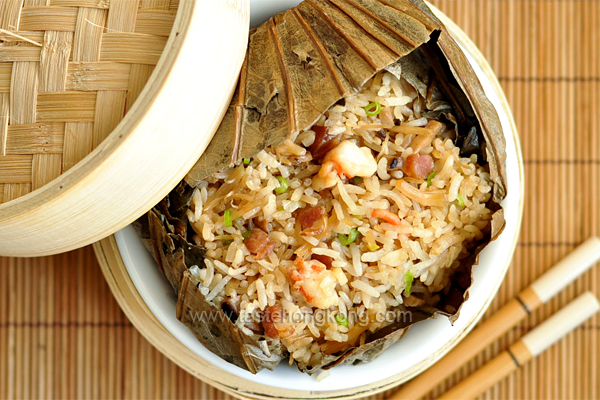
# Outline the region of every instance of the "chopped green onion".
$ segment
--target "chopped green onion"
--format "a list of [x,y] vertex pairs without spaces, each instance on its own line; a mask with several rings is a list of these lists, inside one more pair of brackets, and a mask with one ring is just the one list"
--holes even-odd
[[356,228],[352,228],[352,229],[348,235],[340,234],[338,234],[338,238],[340,242],[342,245],[347,246],[352,243],[358,238],[359,234],[358,230]]
[[288,189],[288,183],[287,179],[281,176],[277,176],[276,178],[279,182],[279,187],[275,189],[275,191],[277,194],[281,194],[286,192]]
[[410,297],[413,282],[414,278],[414,274],[410,271],[408,271],[404,274],[405,284],[406,282],[405,290],[405,294]]
[[460,194],[457,195],[456,203],[459,207],[463,207],[465,206],[465,202],[463,196]]
[[249,159],[251,158],[244,158],[243,160],[243,164],[245,165],[249,165],[251,160]]
[[356,176],[358,177],[355,177],[351,179],[351,183],[356,184],[354,185],[358,185],[362,183],[364,178]]
[[348,318],[340,314],[335,315],[335,319],[338,325],[341,325],[347,327],[349,323],[349,322]]
[[427,183],[427,187],[430,187],[432,184],[432,180],[436,175],[436,171],[434,171],[430,173],[426,181]]
[[233,223],[233,221],[231,217],[231,210],[228,209],[224,211],[224,221],[225,227],[232,227]]
[[248,231],[245,231],[242,235],[245,241],[249,236],[250,236],[252,231],[250,230],[246,230]]
[[376,116],[380,114],[382,108],[380,103],[378,102],[375,102],[371,103],[367,106],[364,109],[367,115],[368,116],[372,117]]
[[233,239],[229,238],[221,238],[221,241],[224,246],[227,246],[231,244],[232,242],[233,244]]
[[361,220],[363,219],[363,216],[359,215],[351,215],[351,217],[356,219]]

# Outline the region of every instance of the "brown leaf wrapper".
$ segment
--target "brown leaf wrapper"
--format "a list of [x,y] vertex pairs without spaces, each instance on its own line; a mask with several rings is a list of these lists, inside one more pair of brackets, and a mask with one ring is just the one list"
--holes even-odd
[[190,271],[184,271],[179,292],[177,307],[177,318],[187,326],[188,326],[200,342],[211,344],[210,350],[225,360],[237,366],[248,370],[254,374],[264,368],[273,369],[287,354],[284,348],[278,342],[272,342],[267,353],[261,348],[258,335],[244,333],[240,327],[235,325],[232,321],[221,309],[207,300],[198,287],[200,283],[194,279]]
[[[304,369],[309,373],[338,365],[371,361],[403,336],[412,324],[442,314],[455,322],[472,282],[472,268],[477,262],[480,251],[501,233],[505,223],[500,203],[506,195],[505,142],[499,119],[465,56],[437,18],[421,0],[306,0],[297,7],[277,16],[253,31],[237,90],[222,123],[210,145],[180,186],[136,224],[147,247],[153,254],[165,276],[179,295],[177,316],[209,350],[235,365],[255,373],[264,368],[272,369],[288,354],[279,343],[247,329],[238,321],[233,322],[218,304],[207,301],[189,269],[195,265],[203,267],[204,249],[193,244],[186,213],[195,185],[207,176],[239,163],[240,159],[253,157],[264,148],[282,143],[291,133],[308,129],[333,105],[345,96],[354,94],[379,71],[387,69],[394,74],[400,65],[402,76],[425,98],[428,118],[444,119],[456,127],[457,137],[455,141],[464,155],[477,154],[481,163],[487,163],[494,184],[492,201],[488,205],[494,212],[489,231],[455,272],[436,307],[407,308],[412,318],[408,321],[400,320],[368,336],[365,343],[328,356],[319,364]],[[202,323],[192,317],[198,311],[213,315],[209,323]]]

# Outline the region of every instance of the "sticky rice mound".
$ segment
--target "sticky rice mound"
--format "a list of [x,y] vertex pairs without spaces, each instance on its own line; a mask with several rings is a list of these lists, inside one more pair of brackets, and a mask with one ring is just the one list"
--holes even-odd
[[212,175],[197,186],[187,215],[195,232],[194,241],[207,250],[203,264],[190,268],[208,302],[225,305],[244,323],[242,329],[281,342],[300,367],[318,364],[323,357],[364,343],[368,332],[375,332],[393,322],[385,313],[428,305],[435,306],[457,267],[489,229],[492,212],[487,206],[493,191],[489,173],[477,163],[477,154],[464,159],[453,141],[456,133],[450,123],[424,117],[422,99],[414,88],[398,75],[385,71],[375,76],[360,93],[343,100],[333,107],[312,127],[278,146],[265,149],[252,159],[244,159],[240,165]]

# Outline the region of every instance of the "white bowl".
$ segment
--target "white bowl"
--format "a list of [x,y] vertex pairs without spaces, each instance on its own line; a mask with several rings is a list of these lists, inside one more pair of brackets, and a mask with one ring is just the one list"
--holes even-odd
[[[521,151],[515,126],[503,93],[487,62],[464,33],[439,12],[435,10],[465,52],[481,82],[488,97],[496,108],[506,136],[508,195],[502,204],[505,210],[506,226],[504,232],[481,253],[480,264],[474,268],[474,282],[469,291],[469,300],[464,304],[459,318],[453,327],[445,317],[421,322],[413,326],[409,333],[377,359],[369,363],[352,366],[338,366],[331,370],[331,375],[321,382],[283,363],[273,371],[264,370],[254,375],[223,360],[205,348],[184,325],[176,319],[176,296],[131,226],[115,234],[120,253],[131,279],[146,304],[164,327],[196,356],[218,368],[218,372],[204,375],[202,371],[195,371],[197,375],[237,393],[250,393],[254,396],[301,398],[355,397],[368,392],[372,394],[408,380],[434,363],[462,339],[474,326],[483,314],[495,295],[504,277],[512,258],[519,232],[523,207],[524,178]],[[251,0],[252,25],[256,26],[273,15],[299,3],[293,0]]]

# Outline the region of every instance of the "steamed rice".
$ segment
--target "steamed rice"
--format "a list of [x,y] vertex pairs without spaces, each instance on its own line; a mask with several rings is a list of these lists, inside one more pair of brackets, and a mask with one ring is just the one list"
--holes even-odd
[[[307,149],[315,140],[315,130],[302,132],[278,147],[264,149],[255,158],[229,170],[218,173],[198,185],[188,215],[195,232],[195,241],[207,249],[205,264],[195,269],[203,293],[217,304],[235,298],[238,302],[240,321],[267,313],[276,307],[291,318],[276,322],[277,335],[289,352],[291,362],[296,361],[302,366],[316,364],[322,357],[364,341],[366,330],[374,332],[390,322],[375,317],[393,309],[421,302],[435,305],[453,272],[488,228],[492,213],[486,206],[491,196],[490,175],[477,162],[477,156],[462,158],[452,140],[454,133],[447,125],[432,141],[421,146],[419,154],[433,157],[435,175],[426,180],[409,177],[399,168],[390,168],[395,159],[406,160],[420,143],[429,121],[420,114],[420,103],[415,90],[390,73],[382,72],[366,85],[362,92],[333,107],[315,125],[328,127],[328,133],[370,149],[377,165],[373,174],[358,180],[340,178],[329,188],[317,191],[315,179],[321,168]],[[303,234],[298,219],[299,212],[321,205],[326,211],[325,231],[316,235]],[[249,251],[244,240],[258,224],[268,233],[268,241],[275,243],[271,252],[262,259]],[[371,215],[377,209],[388,211],[402,222],[397,225]],[[384,106],[377,117],[369,117],[364,109],[374,101]],[[283,178],[289,187],[282,193],[276,192]],[[331,258],[331,265],[324,267],[318,256]],[[356,233],[355,240],[345,245],[341,242]],[[407,290],[407,283],[414,288],[411,296]],[[319,313],[326,310],[327,318],[321,318]]]

